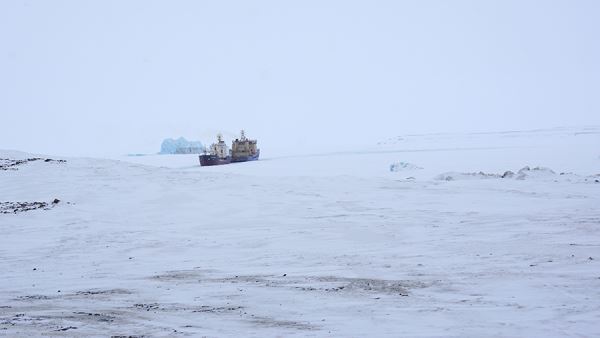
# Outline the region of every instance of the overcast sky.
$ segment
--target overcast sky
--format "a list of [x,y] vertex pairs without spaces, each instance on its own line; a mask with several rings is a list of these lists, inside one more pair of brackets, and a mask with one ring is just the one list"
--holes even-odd
[[600,1],[257,1],[78,1],[0,1],[0,148],[55,154],[88,155],[158,151],[162,138],[182,136],[209,141],[214,131],[235,132],[242,127],[260,142],[263,152],[283,146],[310,148],[321,142],[334,145],[347,142],[371,144],[388,137],[407,133],[523,129],[600,124]]

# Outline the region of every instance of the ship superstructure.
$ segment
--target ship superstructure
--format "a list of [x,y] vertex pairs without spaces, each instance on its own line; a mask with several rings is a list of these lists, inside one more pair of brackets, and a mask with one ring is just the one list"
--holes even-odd
[[208,153],[199,156],[201,166],[206,166],[226,164],[234,162],[242,162],[258,160],[260,153],[260,149],[257,148],[257,140],[251,140],[246,137],[244,130],[242,130],[239,138],[235,139],[232,143],[231,151],[229,150],[221,134],[217,134],[217,143],[213,143],[210,147]]
[[258,159],[260,150],[257,147],[257,140],[251,140],[246,137],[243,129],[241,132],[240,138],[233,141],[232,144],[231,154],[232,162],[240,162]]
[[217,143],[213,143],[210,150],[212,154],[214,154],[220,158],[225,158],[227,157],[229,153],[228,148],[226,144],[223,140],[223,138],[222,134],[218,134],[217,137]]

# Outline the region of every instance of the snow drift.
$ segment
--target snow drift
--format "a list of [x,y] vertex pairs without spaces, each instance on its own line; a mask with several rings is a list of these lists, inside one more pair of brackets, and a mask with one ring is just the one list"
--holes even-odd
[[447,172],[438,175],[433,179],[447,181],[463,180],[484,179],[504,179],[527,180],[550,181],[583,182],[600,183],[598,179],[599,175],[593,175],[583,176],[569,172],[562,172],[558,174],[550,168],[542,167],[532,167],[526,166],[515,172],[508,170],[501,174],[493,173],[486,173],[482,171],[476,172]]
[[412,170],[416,170],[423,169],[423,168],[411,163],[405,162],[399,161],[401,162],[396,162],[390,165],[390,171],[393,172],[405,171]]

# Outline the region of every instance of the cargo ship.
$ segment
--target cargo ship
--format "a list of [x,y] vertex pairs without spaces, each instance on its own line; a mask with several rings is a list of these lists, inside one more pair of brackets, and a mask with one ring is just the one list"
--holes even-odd
[[205,153],[199,156],[201,166],[207,166],[220,165],[238,162],[242,162],[258,160],[260,153],[260,149],[257,148],[257,140],[251,140],[246,137],[243,129],[241,132],[240,138],[233,140],[231,149],[229,150],[226,143],[225,143],[221,134],[217,134],[217,143],[213,143]]

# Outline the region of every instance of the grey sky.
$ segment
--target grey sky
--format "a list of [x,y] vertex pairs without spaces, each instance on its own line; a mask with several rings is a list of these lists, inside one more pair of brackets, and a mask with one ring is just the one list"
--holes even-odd
[[313,147],[320,142],[329,144],[346,143],[345,137],[353,137],[352,143],[371,143],[402,133],[446,131],[481,131],[600,124],[600,1],[133,1],[4,1],[0,2],[0,148],[62,154],[101,154],[158,151],[162,138],[180,136],[207,141],[207,131],[220,130],[235,132],[243,126],[251,136],[259,138],[263,152],[283,146]]

